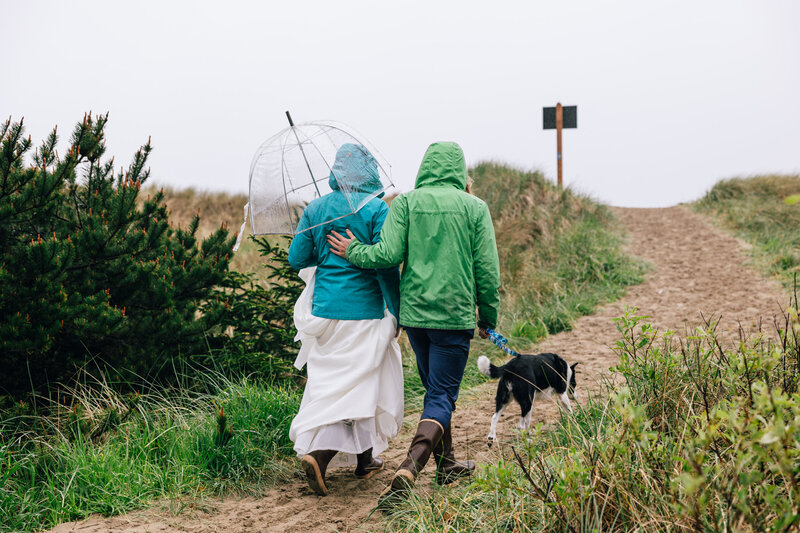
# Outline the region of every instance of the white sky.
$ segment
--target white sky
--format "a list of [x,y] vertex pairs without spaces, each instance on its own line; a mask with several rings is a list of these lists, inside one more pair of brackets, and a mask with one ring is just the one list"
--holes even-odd
[[541,170],[555,180],[555,131],[542,129],[542,106],[578,105],[578,129],[564,131],[564,183],[613,205],[652,207],[696,199],[720,178],[775,172],[800,172],[800,0],[563,1],[397,2],[358,1],[233,2],[0,0],[0,117],[24,118],[36,145],[57,123],[63,144],[85,111],[110,112],[107,153],[126,163],[150,135],[155,149],[150,161],[154,182],[175,186],[246,193],[251,156],[263,141],[287,125],[284,110],[290,110],[296,123],[320,119],[342,121],[364,134],[392,164],[393,176],[404,190],[412,187],[423,152],[432,141],[449,140],[462,144],[469,165],[488,159]]

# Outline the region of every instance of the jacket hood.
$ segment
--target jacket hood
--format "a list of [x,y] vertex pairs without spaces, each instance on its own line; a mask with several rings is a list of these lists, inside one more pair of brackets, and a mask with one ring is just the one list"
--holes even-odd
[[[341,146],[337,152],[335,160],[329,179],[329,185],[332,190],[345,189],[341,192],[351,193],[356,192],[371,194],[384,188],[379,175],[377,162],[370,152],[361,144],[347,143]],[[385,194],[381,192],[377,197],[381,197]]]
[[416,181],[415,188],[430,186],[451,186],[465,191],[467,180],[467,173],[464,155],[460,146],[453,142],[438,142],[430,145],[426,152],[419,169]]

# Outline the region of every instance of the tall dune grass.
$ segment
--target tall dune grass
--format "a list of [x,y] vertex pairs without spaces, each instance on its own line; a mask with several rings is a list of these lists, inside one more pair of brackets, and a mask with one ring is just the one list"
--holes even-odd
[[523,349],[547,335],[570,329],[577,318],[590,313],[599,305],[619,298],[628,286],[641,283],[645,268],[642,263],[626,255],[623,250],[624,238],[622,228],[607,207],[569,189],[559,190],[539,172],[528,172],[495,163],[482,163],[470,170],[476,194],[487,202],[493,218],[501,267],[501,304],[500,327]]

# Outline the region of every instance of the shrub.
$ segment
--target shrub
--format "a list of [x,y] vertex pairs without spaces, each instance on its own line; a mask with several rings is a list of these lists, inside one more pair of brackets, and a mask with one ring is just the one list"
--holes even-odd
[[237,374],[254,374],[269,381],[299,375],[292,365],[299,346],[293,341],[296,333],[293,320],[294,306],[305,285],[288,262],[288,253],[282,243],[271,244],[267,238],[251,238],[258,248],[260,255],[266,262],[264,266],[268,273],[265,281],[259,283],[255,273],[228,272],[216,294],[214,299],[224,303],[225,309],[216,331],[227,334],[218,338],[221,348],[194,357],[206,365]]
[[616,346],[621,362],[615,370],[623,386],[608,386],[606,398],[589,398],[574,415],[564,416],[551,429],[539,424],[503,453],[498,465],[486,465],[471,486],[441,490],[429,497],[416,494],[392,516],[392,530],[529,531],[795,531],[800,525],[800,332],[796,299],[777,326],[774,337],[760,330],[728,346],[715,334],[715,324],[709,322],[680,341],[672,332],[656,330],[633,310],[618,320],[620,339]]
[[65,157],[58,157],[56,129],[34,152],[30,164],[23,159],[33,146],[20,123],[5,122],[0,128],[0,358],[0,388],[12,394],[42,389],[50,382],[65,380],[88,359],[97,356],[120,371],[156,375],[168,357],[205,350],[204,334],[219,321],[225,306],[210,299],[213,287],[224,279],[233,242],[223,227],[201,242],[195,237],[198,217],[185,229],[170,228],[161,192],[137,204],[140,186],[150,177],[146,165],[151,149],[149,142],[136,153],[127,170],[114,170],[114,160],[104,160],[106,116],[87,116],[75,128]]

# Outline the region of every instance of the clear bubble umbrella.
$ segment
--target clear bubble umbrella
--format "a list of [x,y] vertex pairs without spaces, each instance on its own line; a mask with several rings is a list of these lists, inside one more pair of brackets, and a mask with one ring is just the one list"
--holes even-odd
[[[357,212],[371,199],[383,194],[387,188],[393,187],[390,165],[376,149],[364,138],[345,125],[334,122],[312,122],[295,125],[287,111],[290,126],[271,137],[258,148],[251,164],[249,182],[249,201],[245,208],[245,221],[239,233],[240,240],[248,218],[254,235],[278,234],[296,235],[298,223],[304,209],[313,200],[337,190],[344,195],[350,211],[337,218]],[[326,220],[316,226],[331,222]]]

